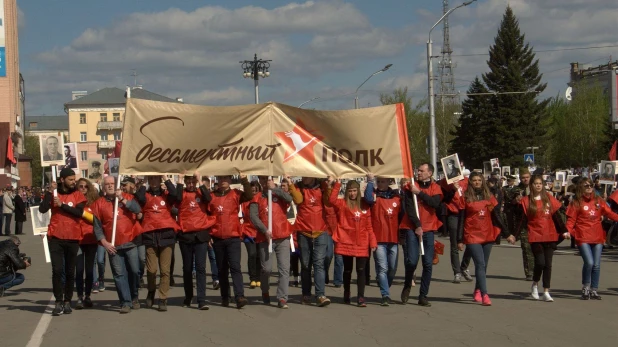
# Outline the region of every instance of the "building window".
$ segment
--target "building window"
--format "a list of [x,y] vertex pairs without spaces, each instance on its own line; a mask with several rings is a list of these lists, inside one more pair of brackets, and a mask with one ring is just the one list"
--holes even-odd
[[86,178],[87,176],[88,170],[81,170],[81,174],[83,178]]
[[100,113],[100,121],[103,122],[107,122],[107,113]]
[[36,122],[30,122],[29,125],[30,128],[36,128],[38,127],[38,123]]
[[82,161],[86,161],[88,158],[87,151],[81,151],[81,159]]
[[120,113],[113,113],[113,121],[120,121]]
[[80,132],[80,141],[82,142],[86,142],[87,140],[87,133],[85,132]]
[[114,132],[113,137],[114,135],[114,140],[118,141],[121,140],[121,133],[119,132]]
[[86,114],[84,113],[82,113],[79,115],[80,119],[79,117],[80,121],[80,124],[86,124]]
[[102,154],[102,158],[103,160],[107,160],[108,156],[108,153],[107,152],[103,152]]
[[103,141],[107,141],[108,139],[108,135],[107,133],[103,133],[99,136],[101,136],[101,140]]

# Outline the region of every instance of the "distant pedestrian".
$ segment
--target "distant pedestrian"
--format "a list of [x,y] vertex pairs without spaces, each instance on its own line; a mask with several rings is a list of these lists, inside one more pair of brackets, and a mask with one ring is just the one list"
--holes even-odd
[[15,207],[13,199],[13,186],[8,186],[3,196],[3,207],[2,209],[5,228],[5,234],[6,236],[10,235],[10,226],[12,218],[12,214],[14,213]]

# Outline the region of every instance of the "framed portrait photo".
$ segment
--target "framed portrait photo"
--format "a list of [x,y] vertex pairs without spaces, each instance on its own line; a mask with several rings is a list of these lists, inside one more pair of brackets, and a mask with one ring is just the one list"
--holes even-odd
[[460,180],[464,179],[460,162],[457,153],[450,155],[441,159],[443,170],[448,184],[451,184]]
[[64,146],[64,140],[62,134],[54,133],[43,133],[39,135],[39,141],[41,160],[41,167],[57,166],[64,167],[65,163]]
[[486,161],[484,162],[483,163],[483,174],[485,177],[486,178],[490,177],[490,176],[492,172],[492,168],[491,163],[490,161]]
[[502,169],[502,176],[505,177],[511,175],[511,167],[509,166],[504,166],[500,169]]
[[599,183],[602,184],[609,184],[613,185],[615,181],[616,163],[612,161],[601,161],[601,165],[600,163],[601,168],[599,178]]
[[[120,158],[109,158],[107,161],[108,166],[110,175],[117,178],[119,175],[119,170]],[[175,178],[174,182],[178,182],[177,178],[176,180]]]
[[39,212],[39,206],[31,206],[30,209],[31,221],[33,229],[33,235],[39,235],[47,232],[48,227],[51,217],[51,209],[46,212],[48,213],[43,214]]

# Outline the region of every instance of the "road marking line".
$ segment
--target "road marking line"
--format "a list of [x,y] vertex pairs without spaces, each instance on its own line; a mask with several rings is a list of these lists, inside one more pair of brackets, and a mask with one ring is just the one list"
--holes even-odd
[[40,319],[38,324],[29,341],[26,347],[40,347],[43,341],[43,336],[46,332],[51,321],[52,317],[51,313],[55,305],[55,299],[53,295],[52,296],[46,310],[45,311]]

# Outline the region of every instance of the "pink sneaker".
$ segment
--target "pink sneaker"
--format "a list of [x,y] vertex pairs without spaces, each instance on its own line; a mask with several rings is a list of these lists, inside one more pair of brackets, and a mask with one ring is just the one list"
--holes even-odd
[[482,305],[485,306],[491,306],[491,301],[487,293],[482,296]]
[[481,292],[479,289],[476,289],[473,294],[474,301],[480,303],[482,301]]

